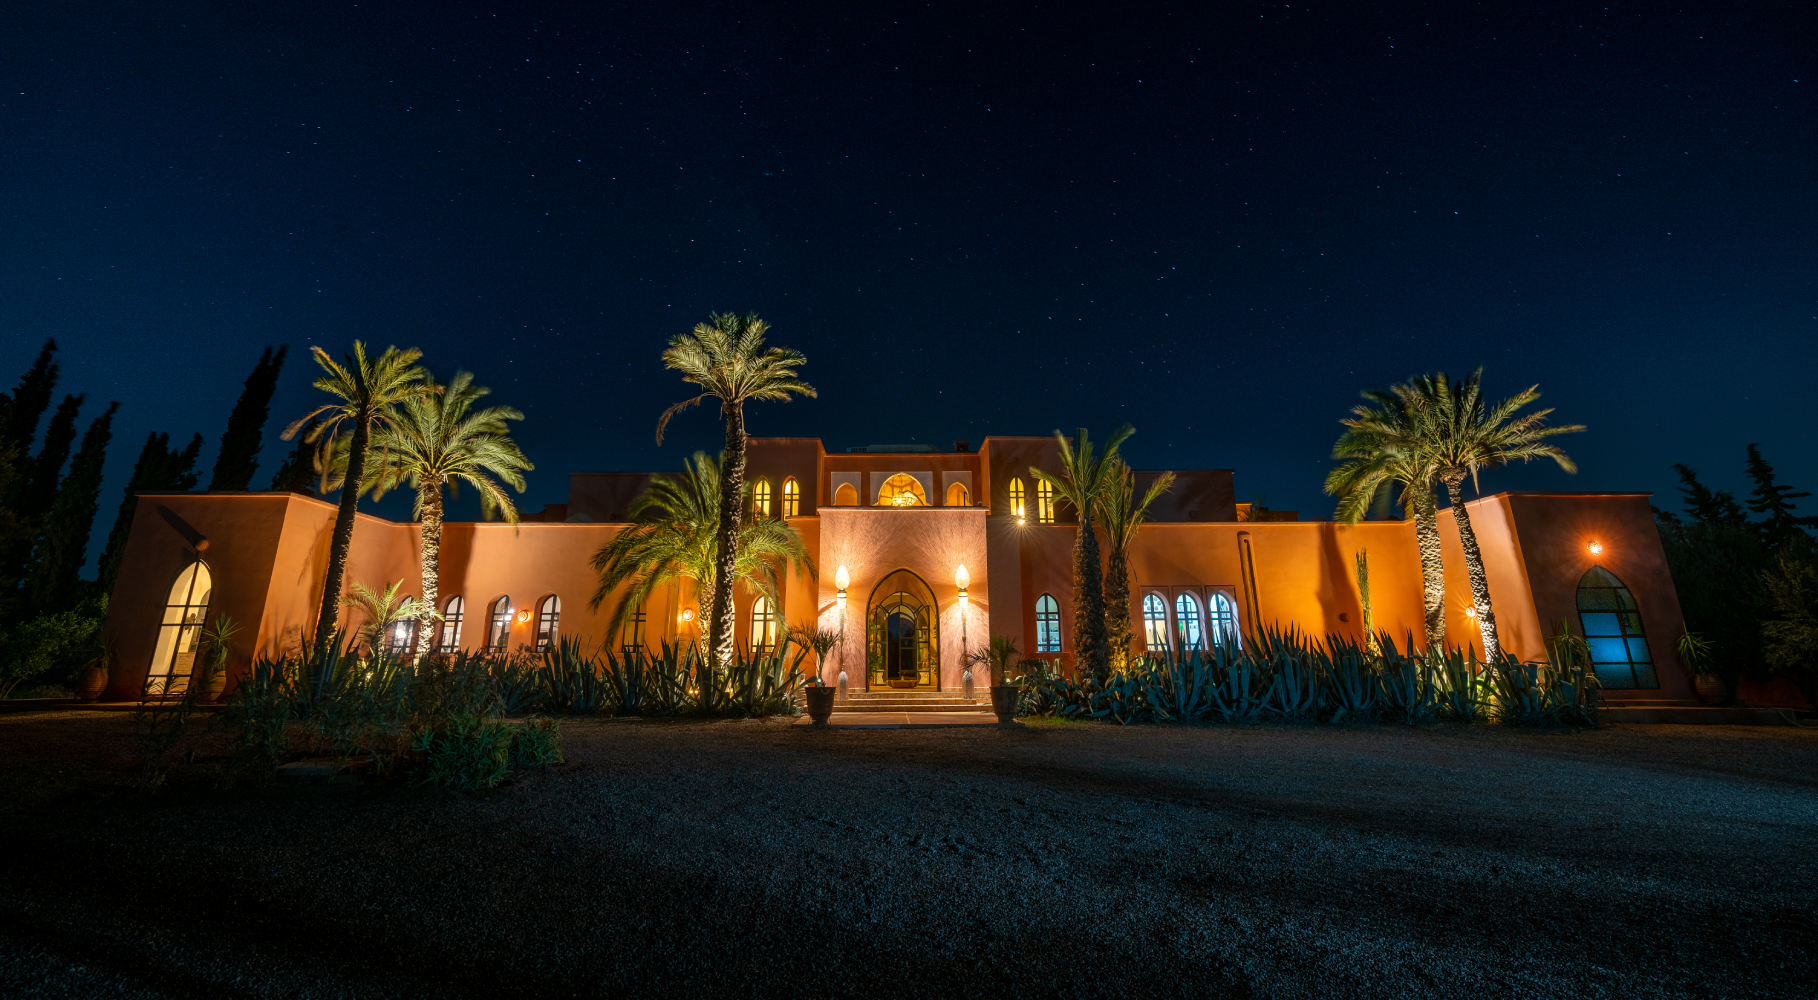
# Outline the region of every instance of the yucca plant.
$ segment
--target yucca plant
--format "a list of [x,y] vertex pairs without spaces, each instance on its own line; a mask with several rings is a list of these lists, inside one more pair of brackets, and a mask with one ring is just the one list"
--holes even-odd
[[572,715],[592,715],[608,706],[612,692],[609,681],[603,676],[596,654],[577,637],[558,636],[556,643],[544,650],[538,674],[544,697],[544,703],[551,711]]
[[1435,720],[1440,712],[1442,685],[1435,671],[1436,659],[1417,654],[1414,636],[1410,633],[1407,637],[1408,654],[1401,653],[1392,638],[1384,632],[1376,638],[1382,661],[1379,678],[1384,716],[1390,720],[1411,724],[1427,723]]
[[1481,665],[1477,661],[1474,653],[1454,648],[1448,651],[1428,650],[1424,655],[1428,662],[1428,667],[1440,681],[1439,698],[1442,717],[1458,722],[1475,722],[1485,720],[1489,694]]
[[1191,722],[1203,718],[1211,706],[1210,690],[1213,671],[1201,651],[1177,653],[1169,648],[1135,660],[1132,668],[1141,672],[1147,683],[1146,702],[1159,718],[1172,721]]
[[543,703],[543,690],[538,678],[534,653],[522,649],[509,653],[494,652],[481,655],[505,715],[521,715],[537,711]]
[[1377,715],[1379,693],[1381,689],[1377,658],[1348,638],[1334,635],[1326,639],[1323,661],[1328,703],[1335,709],[1327,722],[1356,721],[1373,718]]
[[701,653],[699,645],[692,642],[674,642],[663,640],[654,655],[644,660],[644,677],[643,714],[674,714],[686,711],[698,703],[697,676]]
[[289,749],[287,726],[293,717],[295,693],[292,665],[288,660],[258,657],[231,693],[219,718],[229,733],[232,749],[229,763],[222,775],[221,785],[231,784],[243,776],[252,776],[260,785],[268,780]]
[[603,673],[612,691],[612,701],[616,716],[635,716],[643,714],[645,705],[644,699],[646,654],[642,648],[630,648],[623,651],[623,658],[614,655],[609,648],[604,652]]
[[1217,647],[1209,654],[1214,663],[1209,692],[1211,713],[1227,723],[1252,723],[1263,717],[1271,687],[1271,679],[1251,651],[1230,652],[1228,645]]

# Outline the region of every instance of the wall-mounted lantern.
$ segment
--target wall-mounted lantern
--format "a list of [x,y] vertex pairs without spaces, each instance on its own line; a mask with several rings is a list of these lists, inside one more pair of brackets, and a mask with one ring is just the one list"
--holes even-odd
[[531,617],[531,612],[527,609],[517,611],[515,617],[517,622],[521,624],[528,623]]
[[695,608],[683,608],[680,616],[680,620],[685,623],[690,623],[694,621],[696,616]]
[[846,593],[850,580],[848,570],[844,565],[840,565],[836,572],[835,579],[837,590],[836,599],[842,603],[846,600]]
[[958,590],[958,598],[961,603],[968,602],[969,574],[964,564],[960,564],[956,570],[955,579]]
[[1602,554],[1604,548],[1601,542],[1597,541],[1591,541],[1587,547],[1589,552],[1594,556]]

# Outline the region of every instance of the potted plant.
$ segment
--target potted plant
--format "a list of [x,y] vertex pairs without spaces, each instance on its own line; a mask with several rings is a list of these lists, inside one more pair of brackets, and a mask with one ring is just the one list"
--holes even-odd
[[819,725],[827,724],[832,712],[837,689],[825,683],[826,661],[829,654],[843,640],[843,631],[814,627],[806,623],[791,630],[792,637],[799,644],[815,653],[817,660],[817,672],[804,682],[803,691],[808,713],[813,723]]
[[76,694],[81,701],[90,702],[97,700],[106,688],[110,679],[109,663],[111,651],[98,624],[78,651],[85,661],[85,666],[78,676]]
[[988,644],[966,653],[962,660],[967,667],[982,665],[990,671],[993,710],[1000,724],[1014,723],[1021,688],[1007,683],[1005,675],[1008,667],[1021,656],[1016,641],[1010,636],[992,635]]
[[1726,683],[1713,670],[1711,660],[1711,643],[1700,634],[1684,631],[1677,641],[1677,648],[1681,661],[1692,675],[1695,690],[1699,699],[1709,705],[1719,705],[1728,701],[1729,694]]
[[240,628],[228,615],[220,615],[204,631],[200,640],[200,652],[192,682],[201,686],[203,703],[212,704],[219,700],[224,691],[227,680],[227,665],[232,643]]

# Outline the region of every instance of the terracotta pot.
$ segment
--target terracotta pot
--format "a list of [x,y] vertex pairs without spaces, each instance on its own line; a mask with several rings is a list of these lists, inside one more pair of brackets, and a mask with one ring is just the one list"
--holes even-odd
[[837,688],[821,685],[804,687],[808,713],[813,723],[819,725],[827,724],[832,712]]
[[202,687],[202,703],[211,704],[219,701],[225,689],[228,677],[225,670],[217,670]]
[[105,689],[109,680],[109,671],[99,664],[91,664],[79,674],[76,694],[84,702],[95,701]]
[[1694,674],[1694,686],[1698,698],[1705,703],[1711,705],[1719,705],[1728,700],[1728,692],[1725,684],[1716,674]]
[[991,686],[993,709],[999,723],[1011,723],[1015,721],[1016,710],[1021,688],[1014,685]]

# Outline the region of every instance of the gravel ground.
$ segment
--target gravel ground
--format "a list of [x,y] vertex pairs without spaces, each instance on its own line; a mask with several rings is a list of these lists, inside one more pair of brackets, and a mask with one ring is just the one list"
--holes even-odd
[[126,717],[48,713],[0,716],[0,994],[9,997],[913,996],[1474,997],[1813,997],[1818,979],[1818,731],[1787,728],[1613,727],[1594,732],[1533,733],[1490,728],[1107,727],[1072,724],[1001,730],[806,731],[771,722],[567,722],[568,765],[485,794],[405,790],[346,782],[213,792],[194,779],[148,801],[117,790],[133,747]]

